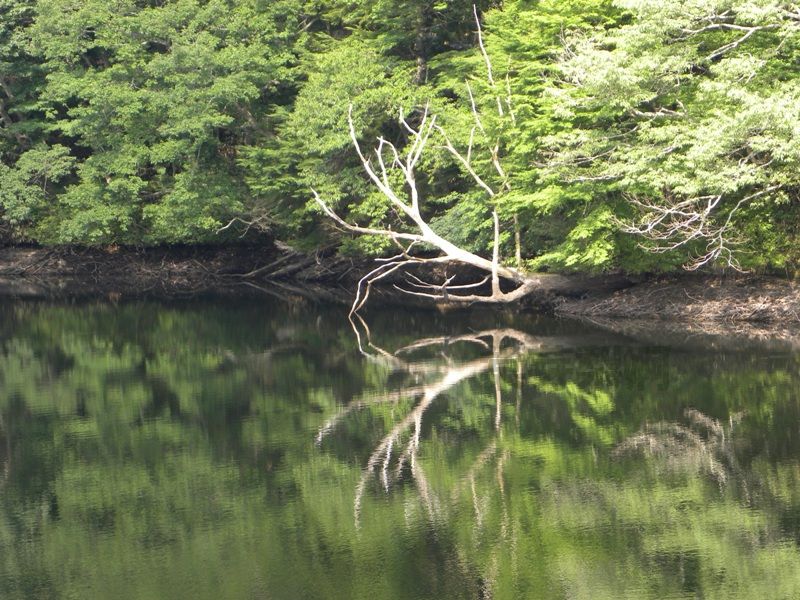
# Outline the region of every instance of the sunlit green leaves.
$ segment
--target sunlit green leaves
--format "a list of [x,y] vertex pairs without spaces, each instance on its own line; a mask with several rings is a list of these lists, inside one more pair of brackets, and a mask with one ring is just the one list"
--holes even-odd
[[[59,187],[44,193],[51,207],[33,230],[39,240],[63,242],[128,242],[195,241],[214,238],[214,232],[233,215],[241,214],[248,195],[235,165],[237,147],[261,140],[270,127],[264,108],[280,97],[279,88],[291,81],[290,67],[295,60],[297,2],[272,3],[178,0],[158,4],[91,2],[78,5],[60,0],[41,0],[33,6],[38,18],[20,32],[48,77],[38,101],[38,110],[47,116],[48,135],[67,147],[76,167]],[[25,170],[25,165],[9,160],[6,165],[13,170]]]
[[[783,193],[794,196],[798,159],[795,130],[798,119],[796,51],[800,30],[781,2],[697,2],[688,0],[679,2],[624,1],[615,4],[630,13],[631,19],[621,26],[572,36],[561,63],[562,81],[548,91],[556,100],[561,115],[575,123],[577,132],[560,133],[549,140],[557,156],[553,164],[563,177],[578,172],[582,177],[608,181],[606,189],[615,194],[628,194],[667,206],[685,199],[721,195],[724,201],[712,217],[720,227],[732,218],[735,225],[729,235],[742,251],[742,259],[758,267],[782,261],[787,250],[777,251],[780,236],[793,236],[793,225],[774,229],[772,235],[752,232],[747,222],[774,223],[772,214]],[[747,200],[754,193],[771,190],[757,208]],[[688,243],[684,254],[697,249]],[[765,252],[754,250],[766,243]]]

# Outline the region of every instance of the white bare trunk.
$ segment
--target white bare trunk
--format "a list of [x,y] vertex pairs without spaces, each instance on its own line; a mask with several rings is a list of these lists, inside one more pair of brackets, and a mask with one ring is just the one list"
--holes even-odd
[[[510,190],[509,177],[501,163],[501,139],[489,140],[471,88],[467,85],[474,122],[466,153],[459,150],[425,107],[416,129],[400,113],[399,123],[409,136],[409,142],[402,152],[390,142],[380,137],[372,154],[365,155],[360,145],[352,117],[352,105],[348,117],[349,133],[362,165],[370,180],[387,200],[395,213],[406,219],[410,231],[399,231],[354,225],[344,220],[314,191],[315,199],[326,215],[343,228],[354,233],[381,236],[392,240],[401,250],[399,255],[379,261],[380,265],[361,279],[351,311],[351,316],[364,306],[373,283],[394,274],[405,267],[425,263],[459,263],[474,267],[488,274],[482,282],[465,285],[451,285],[455,277],[448,278],[441,284],[429,284],[412,275],[406,280],[411,289],[394,285],[397,289],[412,295],[451,302],[515,302],[528,293],[536,285],[536,280],[528,278],[518,270],[502,264],[500,253],[500,219],[497,206],[498,196]],[[443,140],[442,146],[488,196],[487,209],[491,209],[493,232],[493,244],[491,260],[462,248],[437,234],[422,216],[415,169],[430,140],[435,134]],[[491,60],[484,45],[478,14],[475,10],[479,49],[486,65],[489,86],[494,96],[499,117],[514,120],[508,80],[503,98],[493,77]],[[486,140],[494,177],[499,183],[492,184],[473,167],[473,145],[477,134]],[[417,244],[433,246],[442,253],[437,258],[420,258],[410,253]],[[487,281],[491,281],[491,295],[461,294],[464,289],[479,288]],[[391,170],[399,170],[403,177],[404,189],[394,189],[390,175]],[[521,265],[521,254],[518,222],[515,216],[516,263]],[[502,292],[501,278],[509,281],[517,287],[509,292]]]

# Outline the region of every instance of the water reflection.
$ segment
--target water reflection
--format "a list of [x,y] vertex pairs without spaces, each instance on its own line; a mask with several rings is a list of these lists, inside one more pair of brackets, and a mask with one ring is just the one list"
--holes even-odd
[[[418,340],[391,352],[376,345],[363,320],[356,332],[362,354],[413,375],[415,385],[349,404],[318,431],[318,444],[352,411],[408,397],[414,401],[373,448],[355,491],[355,526],[360,527],[363,498],[370,478],[376,480],[386,495],[409,479],[431,529],[450,528],[460,520],[470,541],[457,547],[458,554],[480,556],[470,563],[482,597],[520,597],[520,584],[531,565],[530,554],[519,555],[519,548],[529,546],[531,531],[520,526],[518,490],[508,489],[507,482],[522,479],[539,482],[539,471],[555,454],[580,456],[581,469],[570,464],[544,487],[534,482],[537,500],[554,502],[529,510],[540,514],[538,535],[557,524],[558,537],[578,532],[579,548],[558,544],[557,566],[539,580],[548,584],[538,592],[548,598],[557,577],[564,577],[564,561],[577,560],[557,597],[690,597],[719,594],[728,597],[792,597],[798,590],[793,568],[781,561],[788,550],[792,564],[798,558],[791,534],[765,517],[783,502],[750,464],[753,436],[739,430],[740,422],[759,423],[776,398],[797,404],[794,390],[773,384],[785,382],[786,373],[778,374],[763,388],[763,375],[727,373],[725,368],[713,392],[734,391],[727,403],[735,406],[743,390],[730,386],[746,382],[753,395],[744,411],[728,411],[726,423],[694,408],[718,399],[699,379],[706,369],[689,369],[684,378],[668,379],[654,401],[668,404],[674,388],[697,388],[697,396],[678,398],[672,419],[645,424],[638,432],[622,423],[617,403],[622,396],[606,369],[590,371],[593,385],[582,386],[583,368],[560,369],[557,378],[547,376],[540,355],[559,351],[578,361],[623,344],[604,338],[599,352],[575,356],[574,351],[597,343],[597,336],[536,336],[508,327]],[[462,461],[447,473],[446,485],[431,481],[419,456],[424,417],[435,402],[458,385],[488,374],[494,399],[493,434],[484,435],[473,461]],[[539,395],[562,404],[583,439],[576,447],[564,447],[549,441],[533,445],[520,432],[522,399]],[[786,584],[770,590],[768,581],[751,577],[750,562],[776,561],[781,564],[772,572]],[[719,362],[748,362],[748,356],[721,356],[697,350],[698,340],[693,340],[693,353],[682,358],[711,362],[714,376]],[[603,550],[637,554],[641,564],[632,570],[622,569]],[[431,467],[441,469],[442,450],[434,439],[426,441],[426,451],[436,456]],[[460,360],[452,356],[464,344],[483,355]],[[518,473],[516,463],[533,455],[540,459],[528,472]],[[644,370],[659,373],[661,365],[643,359]],[[423,362],[414,362],[415,353],[433,350]],[[592,453],[587,477],[586,445]],[[668,516],[677,509],[684,514],[674,520]],[[487,433],[490,417],[485,414],[483,428]],[[640,391],[653,393],[652,381]],[[720,560],[721,556],[736,558],[730,564]],[[769,429],[755,437],[769,438]],[[605,537],[614,539],[607,549]]]
[[[591,338],[575,336],[535,336],[510,327],[487,329],[463,334],[419,339],[390,352],[374,344],[368,324],[357,314],[350,322],[361,354],[369,360],[387,365],[395,372],[401,372],[411,377],[412,385],[351,403],[323,425],[315,439],[319,445],[338,423],[355,409],[363,410],[377,403],[395,402],[405,398],[412,399],[415,403],[378,443],[370,455],[355,491],[354,511],[356,527],[359,526],[362,501],[369,478],[377,475],[385,491],[389,491],[390,484],[402,480],[405,473],[409,472],[431,521],[441,518],[442,502],[432,490],[418,457],[423,417],[436,400],[459,384],[490,371],[494,390],[494,429],[497,435],[501,433],[503,406],[503,384],[500,369],[501,362],[514,361],[516,373],[515,412],[519,410],[522,397],[523,364],[519,358],[537,352],[551,352],[585,345]],[[475,493],[475,472],[497,452],[497,439],[491,439],[470,469],[467,480],[473,493],[476,523],[480,524],[483,519]],[[460,345],[470,345],[477,349],[479,357],[460,361],[454,357]],[[503,472],[500,460],[497,476],[502,491]],[[428,354],[425,360],[415,360],[420,353]],[[429,357],[433,349],[435,358]]]
[[612,335],[567,322],[474,313],[445,316],[397,312],[375,313],[353,333],[342,311],[297,305],[233,304],[74,306],[19,303],[0,306],[0,596],[11,598],[678,598],[690,597],[791,598],[800,594],[800,452],[797,354],[789,351],[669,346]]

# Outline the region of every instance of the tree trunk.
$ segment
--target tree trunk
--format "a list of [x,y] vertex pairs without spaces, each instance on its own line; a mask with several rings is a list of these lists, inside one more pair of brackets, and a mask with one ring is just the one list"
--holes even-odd
[[432,8],[429,2],[423,2],[419,8],[415,26],[414,50],[414,54],[416,62],[416,69],[413,81],[415,85],[421,85],[426,83],[428,75],[429,40],[433,17]]

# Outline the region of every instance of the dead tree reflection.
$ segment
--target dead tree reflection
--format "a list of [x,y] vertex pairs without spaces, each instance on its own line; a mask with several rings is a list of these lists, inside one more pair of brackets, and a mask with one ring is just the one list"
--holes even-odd
[[[433,521],[440,518],[442,503],[433,490],[419,460],[420,441],[424,415],[435,402],[456,386],[487,372],[492,373],[494,398],[494,439],[478,457],[464,481],[472,490],[476,522],[481,524],[484,502],[477,497],[474,475],[487,464],[496,460],[498,487],[504,492],[502,455],[498,460],[498,441],[502,434],[503,395],[501,369],[503,362],[516,361],[516,405],[520,404],[523,368],[520,359],[530,353],[574,347],[576,340],[554,336],[536,336],[511,328],[493,328],[461,335],[423,338],[390,352],[374,343],[368,325],[357,314],[353,324],[359,350],[368,360],[381,364],[394,371],[401,371],[409,375],[413,385],[394,391],[355,399],[325,423],[317,432],[316,441],[320,445],[346,417],[368,407],[410,399],[415,399],[414,407],[390,429],[376,445],[368,458],[355,491],[354,510],[355,523],[359,524],[363,497],[370,482],[376,477],[386,492],[406,474],[410,474],[429,519]],[[483,353],[479,358],[460,360],[453,357],[455,348],[468,344]],[[417,359],[420,353],[438,350],[438,359]],[[462,486],[457,486],[456,494],[463,490]]]
[[[393,459],[393,452],[398,453],[394,463],[392,481],[400,478],[406,465],[410,467],[411,475],[430,519],[435,521],[439,516],[441,503],[432,491],[418,457],[423,416],[433,403],[445,393],[460,383],[491,370],[495,381],[495,429],[499,429],[502,412],[502,396],[500,384],[500,361],[516,358],[536,342],[530,336],[514,330],[496,329],[453,338],[434,338],[418,341],[397,351],[394,356],[410,354],[420,349],[435,346],[447,347],[459,343],[472,343],[491,350],[489,355],[459,364],[455,363],[445,354],[446,361],[440,367],[441,371],[435,380],[417,389],[419,399],[415,407],[386,434],[370,455],[356,490],[354,509],[355,520],[358,524],[364,491],[371,476],[378,470],[384,487],[388,491],[390,483],[389,473]],[[406,362],[407,367],[412,374],[421,367],[429,371],[429,363]],[[512,346],[503,347],[506,339],[512,340]],[[403,450],[395,450],[399,445]]]
[[618,457],[635,454],[645,455],[654,458],[664,467],[672,471],[682,471],[705,475],[709,477],[722,487],[735,480],[748,503],[751,497],[751,486],[737,458],[735,451],[735,434],[736,426],[742,418],[741,414],[733,415],[726,425],[697,410],[689,408],[684,411],[684,423],[664,421],[645,426],[642,430],[620,443],[613,453]]

